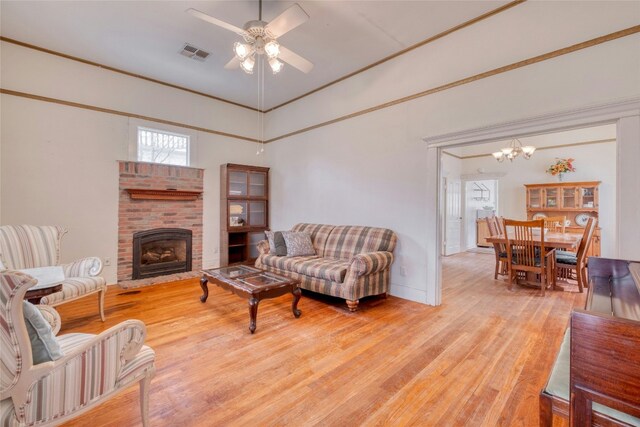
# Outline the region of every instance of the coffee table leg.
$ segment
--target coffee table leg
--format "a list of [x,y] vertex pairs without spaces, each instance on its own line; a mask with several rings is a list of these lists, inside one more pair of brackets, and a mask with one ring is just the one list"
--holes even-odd
[[250,321],[249,329],[252,334],[255,332],[256,328],[257,316],[259,300],[253,297],[249,299],[249,303]]
[[293,288],[292,292],[293,296],[292,309],[293,313],[296,318],[300,317],[301,313],[301,311],[297,309],[297,305],[301,297],[301,292],[300,288],[296,286],[296,287]]
[[203,291],[203,295],[200,297],[200,301],[203,303],[207,301],[208,295],[208,282],[207,277],[203,276],[200,281],[200,285]]

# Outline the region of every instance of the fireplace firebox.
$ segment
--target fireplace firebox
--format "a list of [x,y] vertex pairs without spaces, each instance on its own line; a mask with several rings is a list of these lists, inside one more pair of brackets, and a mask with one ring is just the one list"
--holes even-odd
[[189,272],[192,268],[192,234],[191,230],[176,228],[160,228],[133,233],[133,257],[132,276],[133,280],[183,272]]

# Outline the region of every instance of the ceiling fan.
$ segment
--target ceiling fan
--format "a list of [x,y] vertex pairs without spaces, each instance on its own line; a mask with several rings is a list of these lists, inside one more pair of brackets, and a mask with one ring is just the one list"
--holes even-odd
[[278,43],[276,39],[307,21],[309,17],[303,9],[297,4],[292,5],[281,14],[268,23],[262,20],[262,0],[259,0],[259,15],[258,20],[248,21],[242,29],[213,17],[193,8],[187,9],[187,12],[196,17],[242,36],[246,43],[234,42],[234,49],[235,57],[225,65],[225,69],[235,69],[239,67],[248,74],[252,74],[256,61],[256,55],[266,55],[270,66],[274,74],[280,72],[283,67],[281,60],[305,73],[310,72],[314,64]]

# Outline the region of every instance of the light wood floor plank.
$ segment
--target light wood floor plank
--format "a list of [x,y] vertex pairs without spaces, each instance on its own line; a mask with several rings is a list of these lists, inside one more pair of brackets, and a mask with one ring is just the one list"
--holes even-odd
[[[200,303],[198,280],[187,280],[129,292],[110,287],[106,300],[108,322],[102,323],[95,314],[94,300],[84,299],[59,307],[63,322],[61,334],[72,332],[96,333],[131,317],[144,321],[148,329],[147,343],[157,351],[157,373],[152,382],[150,394],[150,418],[153,426],[246,426],[445,425],[513,425],[534,426],[538,424],[538,393],[546,382],[572,308],[584,305],[585,294],[574,292],[549,292],[543,299],[537,291],[516,286],[510,293],[502,280],[493,280],[493,254],[466,253],[444,258],[443,306],[431,307],[392,297],[364,299],[358,313],[350,313],[341,300],[305,294],[299,305],[303,315],[296,320],[290,311],[291,296],[260,302],[256,335],[249,334],[247,302],[212,285],[207,303]],[[66,426],[107,426],[140,425],[137,388],[133,387]]]

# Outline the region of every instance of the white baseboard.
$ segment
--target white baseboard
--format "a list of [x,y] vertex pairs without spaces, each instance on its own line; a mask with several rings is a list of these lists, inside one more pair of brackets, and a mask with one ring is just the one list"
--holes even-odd
[[409,287],[407,286],[396,284],[390,283],[390,294],[397,297],[425,304],[427,303],[427,298],[426,291]]

